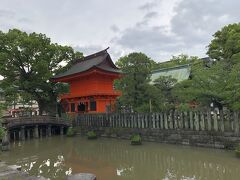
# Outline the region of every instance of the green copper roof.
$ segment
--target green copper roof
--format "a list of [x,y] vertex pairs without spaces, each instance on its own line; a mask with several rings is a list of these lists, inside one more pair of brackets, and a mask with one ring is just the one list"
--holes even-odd
[[161,76],[170,76],[175,79],[178,81],[176,82],[178,82],[188,79],[190,75],[191,68],[189,64],[184,64],[186,65],[182,65],[168,68],[159,69],[152,72],[151,78],[151,82],[152,84],[154,80],[155,80]]

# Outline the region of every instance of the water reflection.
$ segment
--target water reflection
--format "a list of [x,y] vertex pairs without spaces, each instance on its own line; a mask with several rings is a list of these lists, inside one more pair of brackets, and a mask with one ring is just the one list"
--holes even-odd
[[187,147],[150,143],[146,143],[142,146],[130,146],[128,141],[109,139],[99,139],[95,141],[89,141],[84,138],[79,137],[73,138],[67,138],[54,137],[46,139],[35,140],[12,144],[14,147],[10,152],[2,153],[0,156],[1,159],[10,163],[21,165],[23,170],[34,175],[47,177],[51,179],[64,179],[67,175],[82,172],[87,172],[97,174],[98,180],[133,179],[139,180],[143,179],[164,180],[180,179],[184,180],[207,179],[238,179],[238,172],[240,172],[240,165],[239,160],[235,158],[232,152],[228,152],[220,150]]

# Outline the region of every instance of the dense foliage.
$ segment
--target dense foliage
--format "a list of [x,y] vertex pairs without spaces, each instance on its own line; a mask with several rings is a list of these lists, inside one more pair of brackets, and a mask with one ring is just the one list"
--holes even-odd
[[149,99],[149,86],[151,71],[155,62],[145,55],[146,54],[140,53],[132,53],[119,59],[116,63],[122,70],[124,74],[123,78],[116,82],[116,88],[121,90],[123,94],[120,98],[119,101],[121,106],[124,106],[134,111],[142,111],[145,109],[145,105],[148,103]]
[[4,109],[4,105],[0,103],[0,139],[2,139],[5,135],[6,131],[5,130],[2,126],[2,118],[3,114],[2,113]]
[[0,75],[4,77],[1,87],[4,89],[7,101],[11,103],[16,100],[19,95],[28,103],[30,99],[37,101],[40,109],[40,115],[44,110],[47,111],[54,110],[55,108],[56,97],[64,88],[62,84],[56,84],[49,81],[49,80],[54,74],[58,73],[68,67],[68,66],[63,67],[62,64],[71,64],[71,60],[82,56],[82,54],[74,51],[71,47],[59,45],[51,42],[50,38],[43,34],[31,33],[27,33],[16,29],[12,29],[5,33],[0,31]]

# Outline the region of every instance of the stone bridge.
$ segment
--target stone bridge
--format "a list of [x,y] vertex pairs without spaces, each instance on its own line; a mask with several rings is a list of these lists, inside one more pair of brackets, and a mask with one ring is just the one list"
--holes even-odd
[[6,129],[8,133],[9,139],[18,140],[24,140],[27,138],[29,139],[33,137],[38,138],[44,136],[50,136],[53,134],[59,134],[64,135],[62,134],[66,133],[67,127],[71,126],[71,121],[69,121],[61,119],[51,116],[33,116],[31,117],[26,117],[8,118],[4,118],[3,122],[2,123],[3,125]]

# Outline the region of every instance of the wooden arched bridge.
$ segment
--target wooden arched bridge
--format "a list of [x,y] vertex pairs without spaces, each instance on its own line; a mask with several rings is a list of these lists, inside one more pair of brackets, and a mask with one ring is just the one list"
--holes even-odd
[[27,138],[33,138],[31,137],[38,138],[44,136],[50,136],[53,134],[59,134],[63,135],[66,131],[69,126],[71,126],[71,121],[69,121],[61,119],[51,116],[33,116],[29,117],[25,117],[9,118],[4,118],[3,122],[2,123],[3,125],[6,129],[8,133],[9,139],[18,140],[24,140]]

